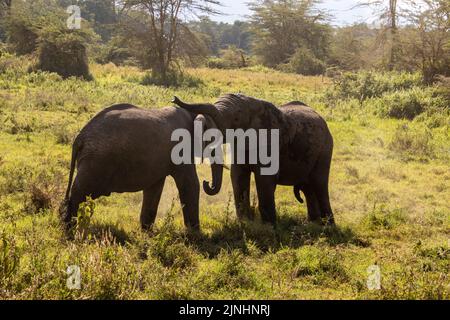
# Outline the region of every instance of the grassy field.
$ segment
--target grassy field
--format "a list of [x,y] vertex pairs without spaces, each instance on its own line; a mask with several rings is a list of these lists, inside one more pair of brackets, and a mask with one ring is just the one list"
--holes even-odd
[[[450,135],[449,118],[422,118],[412,121],[377,116],[372,109],[377,99],[359,104],[353,100],[332,100],[324,98],[332,80],[320,77],[305,77],[274,72],[263,68],[240,70],[220,70],[198,69],[188,71],[189,75],[202,80],[200,84],[171,89],[141,84],[146,75],[137,69],[92,65],[94,81],[86,82],[74,79],[63,80],[52,74],[26,72],[26,63],[17,67],[0,69],[0,299],[367,299],[450,299],[450,241]],[[65,239],[58,218],[58,207],[66,187],[70,158],[71,142],[76,133],[96,112],[113,103],[126,102],[149,108],[166,107],[174,94],[188,101],[213,101],[223,93],[240,92],[279,104],[300,99],[318,110],[327,120],[335,141],[330,187],[337,228],[323,228],[307,222],[306,207],[297,203],[290,188],[279,187],[276,194],[279,225],[276,231],[257,222],[240,224],[236,220],[231,194],[229,171],[225,172],[224,187],[217,197],[201,196],[201,235],[185,234],[175,186],[171,178],[167,180],[160,207],[157,225],[151,235],[141,232],[139,224],[141,194],[115,194],[85,205],[79,214],[84,218],[85,237],[70,241]],[[81,272],[81,290],[71,290],[66,287],[68,265],[79,265]],[[378,265],[381,271],[381,290],[367,290],[368,267]],[[200,179],[209,178],[209,167],[199,166]],[[253,187],[251,195],[256,206],[255,192]]]

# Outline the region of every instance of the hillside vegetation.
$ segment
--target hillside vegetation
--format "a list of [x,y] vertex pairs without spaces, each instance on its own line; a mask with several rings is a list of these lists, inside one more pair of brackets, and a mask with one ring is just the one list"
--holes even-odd
[[[450,242],[450,152],[449,101],[442,88],[423,86],[419,75],[402,73],[345,75],[338,80],[287,74],[256,66],[238,70],[188,69],[183,85],[175,89],[146,85],[146,73],[132,67],[117,67],[113,65],[91,65],[92,82],[42,72],[28,73],[28,61],[10,55],[0,57],[0,299],[245,299],[450,299]],[[297,203],[290,187],[278,187],[276,195],[279,224],[276,230],[257,222],[240,224],[235,217],[228,170],[220,194],[214,198],[201,194],[201,234],[187,234],[182,223],[181,210],[173,180],[167,180],[158,215],[157,225],[151,234],[142,233],[138,224],[142,193],[116,194],[86,203],[79,211],[78,235],[74,241],[66,240],[58,218],[58,210],[67,183],[72,141],[76,134],[96,112],[113,103],[125,102],[148,108],[167,106],[173,94],[188,101],[214,102],[221,94],[239,92],[279,104],[299,99],[315,108],[327,120],[335,142],[330,187],[337,227],[321,227],[307,222],[306,207]],[[67,289],[67,267],[76,264],[81,268],[81,290]],[[381,290],[367,290],[368,267],[378,265],[381,270]],[[200,179],[209,179],[209,167],[203,165],[198,167]],[[251,202],[257,206],[254,187]]]

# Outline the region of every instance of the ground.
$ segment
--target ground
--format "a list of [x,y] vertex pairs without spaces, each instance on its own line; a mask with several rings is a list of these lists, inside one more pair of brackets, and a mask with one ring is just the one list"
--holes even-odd
[[[145,74],[135,68],[93,65],[91,70],[95,80],[89,82],[73,79],[63,80],[50,73],[29,74],[20,70],[0,72],[0,299],[181,299],[185,298],[208,299],[449,299],[450,176],[449,125],[429,128],[424,139],[420,123],[412,121],[381,118],[362,108],[345,109],[345,103],[325,102],[321,97],[331,83],[331,79],[284,74],[263,68],[240,70],[191,69],[187,73],[195,79],[190,85],[169,89],[141,84]],[[295,100],[305,101],[325,117],[334,136],[335,147],[331,173],[330,190],[337,226],[324,228],[307,222],[305,205],[297,203],[290,187],[278,187],[276,195],[279,224],[276,230],[257,221],[240,224],[236,219],[232,200],[229,172],[225,171],[224,186],[219,196],[211,197],[201,193],[201,234],[185,233],[175,187],[171,178],[167,180],[158,215],[157,225],[150,234],[140,231],[139,216],[142,194],[116,194],[86,203],[79,213],[79,235],[72,241],[66,240],[58,218],[58,209],[67,185],[72,140],[76,133],[96,112],[113,103],[125,102],[148,108],[167,106],[174,94],[187,101],[212,102],[222,94],[239,92],[280,104]],[[79,265],[81,274],[81,290],[67,288],[69,265]],[[367,283],[374,265],[380,267],[381,289],[369,290]],[[201,181],[210,179],[209,167],[203,165],[198,168]],[[405,133],[414,142],[404,145]],[[252,203],[257,206],[253,186]]]

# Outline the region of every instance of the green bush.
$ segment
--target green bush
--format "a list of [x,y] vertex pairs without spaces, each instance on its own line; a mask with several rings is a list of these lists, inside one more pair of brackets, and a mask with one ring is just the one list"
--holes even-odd
[[138,62],[134,60],[130,51],[123,42],[122,38],[116,37],[111,39],[108,43],[104,45],[100,45],[95,47],[94,58],[97,63],[104,64],[113,63],[117,66],[124,65],[132,65],[137,66]]
[[435,94],[436,88],[431,87],[425,88],[414,87],[407,90],[401,90],[394,92],[384,94],[383,96],[374,100],[375,109],[377,114],[384,117],[389,117],[399,119],[406,119],[411,120],[426,111],[430,114],[444,110],[448,106],[445,101],[441,96]]
[[141,82],[144,85],[152,85],[168,87],[199,87],[204,83],[199,79],[194,77],[177,70],[171,69],[166,74],[165,79],[161,74],[154,72],[149,73],[145,75]]
[[38,29],[35,28],[32,18],[28,16],[21,14],[15,14],[10,16],[6,25],[6,32],[8,41],[11,45],[15,53],[21,55],[30,54],[34,52],[37,46],[38,38]]
[[39,60],[34,68],[44,71],[54,72],[65,78],[73,76],[90,80],[91,76],[89,72],[89,68],[87,54],[87,45],[98,37],[88,25],[79,30],[71,30],[67,28],[66,22],[67,16],[63,8],[52,2],[31,1],[29,2],[20,2],[15,6],[6,24],[8,40],[15,52],[20,55],[27,54],[35,54]]
[[216,57],[211,57],[206,61],[206,65],[208,68],[215,69],[227,69],[226,63],[222,58]]
[[407,119],[411,120],[424,111],[424,105],[420,96],[423,90],[415,88],[407,91],[401,91],[385,94],[379,101],[381,102],[380,107],[376,109],[382,116],[395,118],[400,119]]
[[394,72],[380,73],[369,71],[363,71],[356,73],[345,73],[340,77],[336,78],[334,85],[329,89],[327,93],[330,98],[352,99],[358,99],[360,102],[371,98],[380,97],[386,93],[389,93],[394,91],[410,89],[414,87],[418,87],[422,85],[422,76],[418,73]]
[[87,50],[84,39],[75,33],[67,32],[60,33],[58,30],[48,31],[46,36],[41,36],[38,48],[38,60],[37,68],[43,71],[55,72],[64,78],[67,78],[73,76],[82,78],[90,81],[92,77],[89,71],[89,66],[87,54]]
[[292,56],[287,64],[281,66],[281,69],[286,72],[291,72],[300,74],[305,75],[316,75],[323,74],[326,70],[326,64],[321,60],[315,57],[315,56],[310,50],[303,48],[299,48]]
[[222,69],[231,69],[242,68],[247,67],[248,63],[248,59],[246,56],[244,51],[234,46],[229,46],[228,48],[220,51],[220,57],[212,57],[208,59],[206,63],[207,67],[211,68]]

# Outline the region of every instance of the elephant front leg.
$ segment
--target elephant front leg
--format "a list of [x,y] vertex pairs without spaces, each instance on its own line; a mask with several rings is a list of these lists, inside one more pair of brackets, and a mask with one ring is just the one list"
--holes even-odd
[[251,220],[254,218],[251,212],[250,207],[250,181],[251,171],[246,166],[242,165],[231,165],[231,177],[233,189],[235,204],[236,211],[237,215],[240,220],[247,219]]
[[173,176],[179,192],[180,201],[183,209],[184,222],[186,227],[191,230],[198,231],[200,230],[199,212],[199,196],[200,190],[198,178],[196,171],[195,166],[191,165],[181,165]]
[[141,226],[143,230],[150,230],[154,224],[157,213],[157,211],[159,204],[165,181],[165,178],[160,181],[156,183],[152,186],[144,190],[143,195],[143,200],[140,219]]
[[258,197],[259,209],[261,216],[263,222],[273,224],[271,225],[276,226],[276,213],[275,200],[276,180],[276,176],[265,176],[255,172],[255,180],[257,191]]

